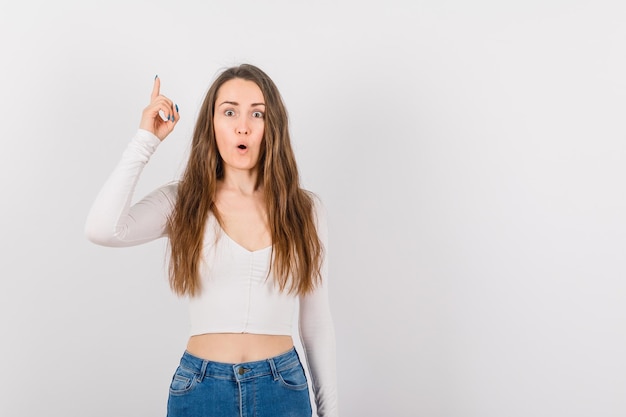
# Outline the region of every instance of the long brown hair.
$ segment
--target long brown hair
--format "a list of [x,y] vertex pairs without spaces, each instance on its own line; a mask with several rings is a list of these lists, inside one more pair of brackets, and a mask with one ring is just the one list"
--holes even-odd
[[260,88],[265,100],[264,133],[258,164],[257,189],[262,185],[272,242],[271,268],[275,282],[281,291],[302,295],[311,292],[321,279],[320,272],[323,248],[318,235],[314,215],[314,204],[312,195],[300,187],[297,167],[290,140],[287,112],[281,96],[276,86],[266,73],[252,65],[244,64],[226,69],[218,76],[209,89],[200,110],[193,135],[191,150],[187,165],[178,187],[178,197],[168,223],[168,231],[170,243],[169,278],[171,288],[176,294],[193,296],[199,293],[201,285],[199,274],[205,225],[211,212],[221,224],[219,212],[215,203],[217,183],[224,175],[223,163],[217,147],[213,124],[215,103],[219,89],[225,82],[237,78],[255,82]]

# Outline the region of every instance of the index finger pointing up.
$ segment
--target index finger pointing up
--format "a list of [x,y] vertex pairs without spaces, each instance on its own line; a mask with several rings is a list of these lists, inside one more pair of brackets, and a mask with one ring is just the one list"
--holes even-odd
[[154,100],[159,96],[160,92],[160,79],[157,74],[157,76],[155,76],[155,79],[151,96],[151,100],[153,101]]

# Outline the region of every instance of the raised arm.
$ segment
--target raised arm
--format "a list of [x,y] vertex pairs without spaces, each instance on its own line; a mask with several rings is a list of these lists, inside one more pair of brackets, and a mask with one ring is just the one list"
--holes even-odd
[[154,191],[135,204],[131,206],[132,200],[137,182],[144,167],[161,142],[172,131],[179,119],[178,108],[172,101],[160,94],[160,79],[156,76],[152,92],[150,103],[143,111],[139,129],[128,145],[117,165],[101,189],[88,214],[85,227],[85,233],[88,239],[97,244],[108,246],[128,246],[137,245],[164,236],[166,232],[167,219],[175,203],[177,187],[175,183],[169,184]]

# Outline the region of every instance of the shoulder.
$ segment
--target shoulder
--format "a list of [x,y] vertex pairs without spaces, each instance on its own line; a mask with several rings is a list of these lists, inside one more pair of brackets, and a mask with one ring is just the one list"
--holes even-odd
[[176,180],[176,181],[172,181],[162,185],[160,189],[165,193],[169,195],[177,196],[180,181]]
[[174,206],[177,200],[178,195],[179,181],[172,181],[165,184],[160,187],[153,192],[158,193],[159,197],[164,199],[172,206]]

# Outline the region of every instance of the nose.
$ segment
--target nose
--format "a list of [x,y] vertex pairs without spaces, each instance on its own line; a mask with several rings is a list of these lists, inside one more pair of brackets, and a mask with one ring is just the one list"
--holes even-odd
[[245,135],[249,134],[249,129],[246,123],[244,122],[240,123],[239,123],[236,128],[236,133],[240,135],[242,134]]

